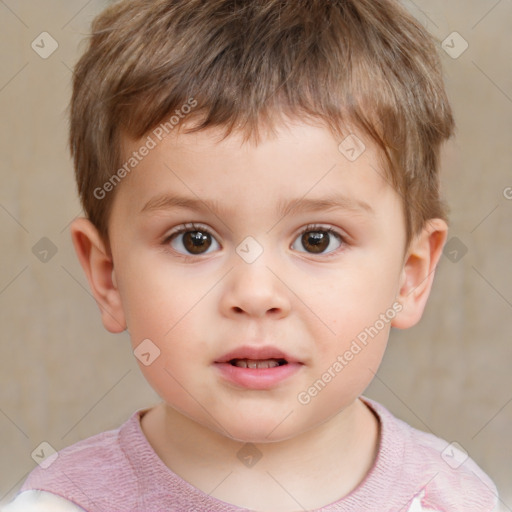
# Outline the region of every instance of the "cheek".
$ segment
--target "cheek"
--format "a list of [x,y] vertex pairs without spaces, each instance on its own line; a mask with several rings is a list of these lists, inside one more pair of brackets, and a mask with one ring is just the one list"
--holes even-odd
[[133,258],[123,271],[123,280],[120,284],[121,298],[129,330],[134,344],[141,339],[147,338],[164,341],[173,334],[176,328],[190,316],[206,295],[213,282],[213,277],[198,279],[184,277],[179,268],[173,268],[160,262],[161,258],[155,258],[145,264],[142,258],[135,262]]
[[180,269],[170,269],[168,265],[157,264],[153,261],[144,266],[140,260],[138,268],[134,263],[125,275],[141,276],[137,279],[129,279],[124,282],[122,297],[123,306],[125,310],[128,328],[134,349],[144,340],[149,339],[157,348],[160,353],[152,368],[141,367],[144,373],[158,374],[162,369],[167,380],[165,369],[178,374],[187,372],[187,368],[201,363],[210,357],[208,342],[209,326],[214,325],[213,311],[209,291],[218,279],[212,276],[197,278],[185,275]]
[[398,289],[397,270],[384,266],[380,269],[375,264],[353,269],[314,283],[309,280],[309,287],[304,287],[300,296],[305,298],[304,302],[308,307],[312,323],[316,317],[316,334],[322,336],[329,346],[335,340],[337,349],[341,349],[344,342],[350,341],[366,328],[373,325],[387,312],[391,309],[396,299]]
[[[195,410],[197,404],[186,391],[199,390],[204,386],[204,367],[210,364],[213,356],[207,333],[209,324],[208,313],[201,310],[200,304],[195,307],[181,303],[175,315],[163,315],[154,310],[143,318],[138,318],[132,333],[132,343],[136,346],[135,338],[148,337],[147,333],[151,332],[152,349],[157,355],[150,365],[145,365],[139,358],[139,366],[145,378],[151,386],[165,402],[188,414],[201,414],[201,409]],[[197,321],[194,312],[201,316],[201,322]]]

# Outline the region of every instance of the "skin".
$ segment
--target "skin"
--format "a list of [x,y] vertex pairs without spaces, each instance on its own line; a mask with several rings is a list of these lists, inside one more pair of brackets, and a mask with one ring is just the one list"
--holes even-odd
[[[383,357],[391,327],[408,328],[420,321],[448,229],[444,221],[433,218],[405,248],[405,224],[401,199],[382,176],[377,149],[359,132],[367,150],[352,163],[337,149],[340,141],[325,128],[296,121],[281,125],[276,136],[266,136],[258,143],[244,142],[236,132],[221,142],[219,129],[209,129],[195,134],[171,133],[151,151],[116,189],[109,225],[108,249],[89,220],[77,219],[71,227],[74,244],[100,309],[105,327],[113,333],[128,328],[134,349],[147,338],[159,348],[161,354],[148,366],[138,363],[146,379],[163,400],[142,418],[142,428],[152,447],[169,468],[196,487],[224,501],[257,510],[288,511],[317,508],[340,499],[359,485],[373,464],[378,447],[379,424],[371,410],[358,398],[370,383]],[[304,363],[294,375],[266,390],[247,390],[223,379],[214,361],[242,344],[274,345]],[[308,389],[348,349],[357,335],[398,302],[402,309],[307,405],[297,401],[298,394]],[[335,192],[346,197],[343,206],[278,212],[279,206],[296,199],[325,199]],[[174,230],[186,224],[189,232],[208,231],[203,254],[189,254],[183,235],[172,236]],[[216,202],[220,209],[172,207],[157,201],[162,194]],[[247,236],[252,236],[264,250],[254,263],[246,263],[235,250]],[[236,456],[245,443],[253,443],[263,456],[254,467],[245,467]],[[311,252],[311,246],[302,242],[301,231],[312,224],[310,231],[329,241],[324,252]],[[124,140],[124,152],[129,156],[142,142]],[[324,232],[329,227],[342,238]]]

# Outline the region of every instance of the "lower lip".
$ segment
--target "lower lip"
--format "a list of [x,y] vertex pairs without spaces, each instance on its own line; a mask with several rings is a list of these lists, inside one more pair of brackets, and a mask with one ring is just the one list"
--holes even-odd
[[225,379],[239,386],[249,389],[257,389],[261,390],[270,389],[299,371],[303,365],[299,363],[291,363],[271,368],[246,368],[234,366],[229,363],[214,363]]

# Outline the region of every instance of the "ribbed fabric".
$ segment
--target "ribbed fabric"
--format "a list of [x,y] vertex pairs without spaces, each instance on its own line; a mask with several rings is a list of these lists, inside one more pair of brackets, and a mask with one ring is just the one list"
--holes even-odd
[[[35,489],[48,491],[68,499],[89,512],[160,512],[165,511],[188,512],[232,512],[246,510],[216,499],[196,488],[170,470],[155,453],[141,430],[140,419],[146,410],[139,410],[118,429],[101,433],[62,450],[51,466],[45,469],[39,467],[32,471],[19,492]],[[450,444],[432,435],[419,431],[394,417],[386,408],[374,401],[362,397],[365,403],[375,412],[380,421],[380,443],[376,461],[367,476],[353,492],[336,502],[316,510],[324,512],[417,512],[421,511],[454,512],[492,512],[497,505],[497,490],[489,478],[469,457],[460,467],[454,468],[458,456],[450,446],[442,458],[442,453]]]

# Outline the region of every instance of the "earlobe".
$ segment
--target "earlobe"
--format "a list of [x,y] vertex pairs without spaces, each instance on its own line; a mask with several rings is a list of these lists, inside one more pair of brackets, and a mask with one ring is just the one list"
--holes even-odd
[[100,309],[103,324],[107,330],[113,333],[119,333],[126,329],[125,317],[115,276],[112,259],[96,227],[88,219],[80,218],[73,221],[71,228],[71,234],[74,247],[87,278],[94,297]]
[[411,242],[402,271],[400,288],[397,300],[402,305],[402,309],[392,322],[391,326],[402,329],[409,328],[419,322],[425,308],[432,286],[436,267],[439,261],[446,238],[448,228],[446,222],[441,219],[430,219],[422,230]]

